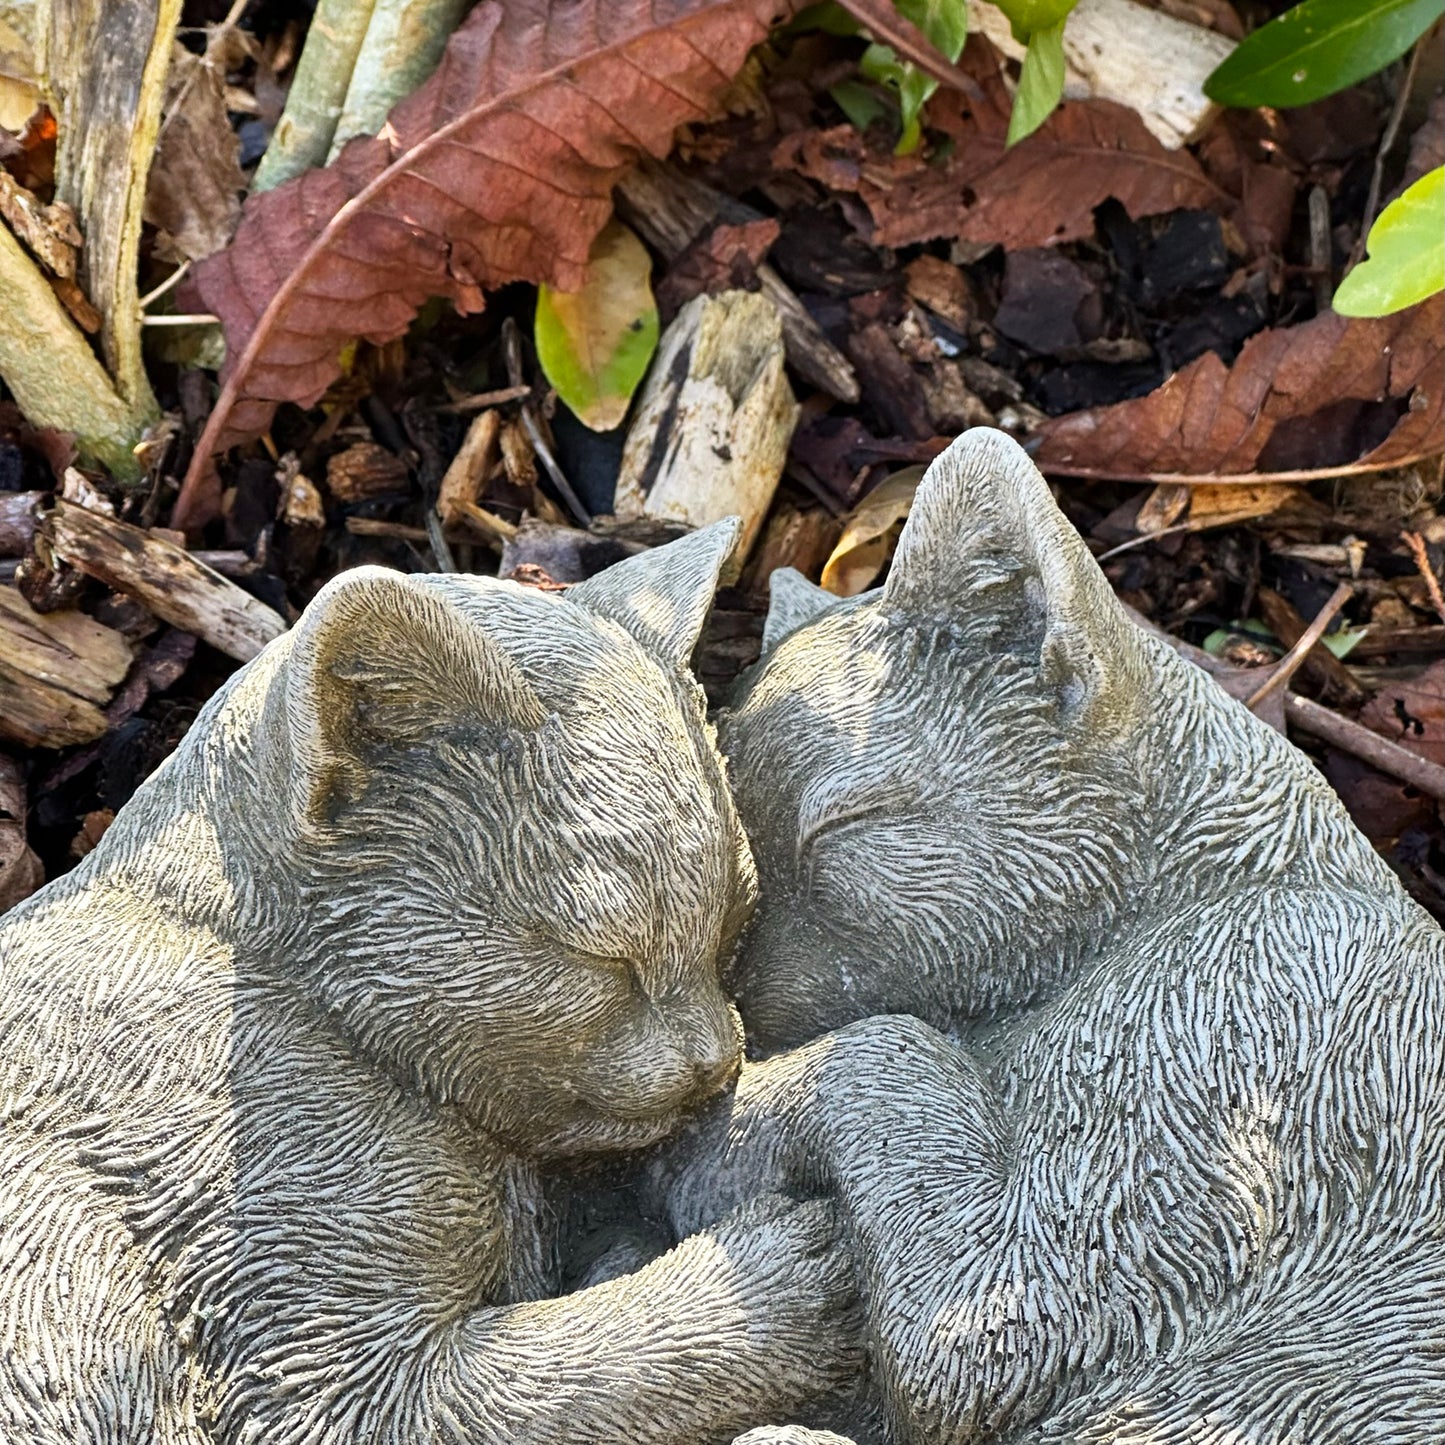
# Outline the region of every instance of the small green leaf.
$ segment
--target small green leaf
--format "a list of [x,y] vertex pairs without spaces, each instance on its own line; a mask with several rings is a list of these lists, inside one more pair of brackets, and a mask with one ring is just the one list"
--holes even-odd
[[994,0],[995,7],[1002,11],[1009,20],[1014,35],[1020,44],[1026,44],[1031,36],[1039,31],[1052,28],[1064,19],[1075,7],[1077,0]]
[[921,139],[921,107],[938,88],[938,82],[919,71],[912,63],[900,60],[892,48],[885,45],[871,44],[859,61],[860,72],[867,78],[890,87],[898,94],[903,131],[895,148],[895,154],[906,155],[916,149]]
[[601,231],[593,245],[582,290],[575,293],[559,293],[544,285],[539,290],[533,328],[541,369],[566,405],[592,430],[608,431],[620,424],[657,345],[659,318],[650,287],[650,257],[634,233],[614,219]]
[[823,0],[823,3],[809,5],[797,13],[781,32],[788,35],[812,32],[818,32],[840,36],[855,36],[861,31],[860,23],[835,0]]
[[1355,84],[1401,56],[1445,11],[1445,0],[1305,0],[1248,36],[1205,81],[1206,96],[1222,105],[1290,107],[1307,104]]
[[898,13],[917,27],[936,49],[951,62],[957,61],[967,39],[968,19],[965,0],[894,0],[894,7]]
[[1392,314],[1445,289],[1445,166],[1424,175],[1385,208],[1372,227],[1367,238],[1368,259],[1357,265],[1342,281],[1334,295],[1333,309],[1342,316],[1377,317]]
[[1354,629],[1344,628],[1321,637],[1321,642],[1337,659],[1342,660],[1349,655],[1368,633],[1368,626]]
[[858,81],[844,80],[829,88],[829,95],[844,113],[851,124],[861,132],[866,131],[870,125],[890,114],[890,109],[881,98],[877,90]]
[[1062,95],[1065,73],[1063,42],[1064,20],[1060,20],[1054,26],[1032,32],[1022,66],[1018,88],[1014,98],[1006,144],[1011,146],[1034,132],[1051,114]]

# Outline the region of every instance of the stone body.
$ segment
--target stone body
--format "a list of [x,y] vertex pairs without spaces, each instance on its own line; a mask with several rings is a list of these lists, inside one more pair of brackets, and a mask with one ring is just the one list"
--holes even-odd
[[835,1190],[861,1259],[876,1385],[897,1440],[943,1445],[985,1440],[1166,1445],[1307,1445],[1440,1441],[1445,1427],[1445,935],[1410,901],[1307,760],[1163,644],[1133,627],[1023,452],[999,432],[970,431],[930,469],[883,590],[842,604],[793,577],[777,588],[762,660],[719,725],[732,785],[758,861],[762,902],[734,978],[750,1039],[783,1052],[745,1068],[733,1099],[660,1167],[678,1226],[693,1228],[757,1189],[799,1184]]
[[0,1440],[7,1445],[199,1445],[203,1442],[577,1442],[704,1443],[793,1409],[852,1365],[846,1333],[830,1327],[853,1287],[828,1208],[759,1200],[634,1274],[555,1300],[540,1171],[652,1143],[735,1073],[741,1033],[717,975],[751,904],[752,866],[686,663],[736,526],[724,524],[611,569],[562,599],[509,584],[357,570],[324,588],[297,627],[231,680],[85,861],[0,922]]

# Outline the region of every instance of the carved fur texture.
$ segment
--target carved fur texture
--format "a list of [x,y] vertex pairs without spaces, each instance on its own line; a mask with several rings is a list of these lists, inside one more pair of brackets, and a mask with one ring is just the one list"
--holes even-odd
[[759,864],[762,903],[735,978],[748,1035],[767,1047],[802,1046],[746,1068],[724,1117],[695,1133],[693,1161],[673,1180],[677,1222],[690,1227],[758,1189],[804,1180],[836,1190],[863,1263],[875,1373],[895,1439],[938,1445],[987,1440],[1155,1445],[1262,1445],[1439,1441],[1445,1416],[1445,935],[1410,901],[1305,758],[1157,640],[1135,630],[1025,455],[1001,433],[970,431],[931,467],[882,591],[842,604],[791,578],[778,590],[765,655],[720,725],[736,798]]
[[735,1074],[742,1036],[718,976],[751,903],[754,876],[696,688],[683,670],[737,527],[730,522],[627,562],[560,599],[509,584],[357,570],[324,588],[298,626],[232,680],[80,867],[4,918],[0,938],[0,1433],[5,1445],[155,1445],[431,1442],[712,1442],[794,1407],[851,1366],[850,1347],[830,1325],[853,1288],[828,1207],[759,1200],[634,1274],[555,1300],[540,1169],[652,1143]]

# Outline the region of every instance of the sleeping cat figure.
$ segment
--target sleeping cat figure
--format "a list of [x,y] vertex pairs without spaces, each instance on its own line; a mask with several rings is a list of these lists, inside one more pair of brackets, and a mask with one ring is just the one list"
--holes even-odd
[[550,1271],[542,1172],[652,1144],[734,1076],[742,1035],[718,976],[752,900],[753,871],[687,661],[737,528],[731,521],[630,560],[559,597],[509,584],[358,569],[327,584],[295,628],[229,681],[81,865],[0,920],[0,1440],[6,1445],[709,1445],[794,1408],[852,1371],[856,1342],[840,1322],[854,1285],[827,1206],[756,1200],[636,1273],[558,1300]]
[[893,1439],[931,1445],[987,1440],[1162,1445],[1346,1445],[1445,1439],[1445,936],[1404,893],[1307,759],[1162,643],[1133,626],[1023,451],[1000,432],[969,431],[929,469],[882,591],[842,602],[787,574],[777,577],[763,656],[719,724],[731,782],[759,867],[761,903],[734,980],[750,1039],[772,1057],[745,1067],[734,1096],[659,1168],[684,1233],[761,1188],[829,1186],[840,1199],[865,1280],[874,1379]]

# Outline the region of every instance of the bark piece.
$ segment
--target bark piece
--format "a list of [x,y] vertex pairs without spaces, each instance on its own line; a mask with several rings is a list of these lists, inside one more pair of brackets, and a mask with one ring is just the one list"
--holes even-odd
[[0,557],[20,557],[27,553],[34,535],[40,503],[47,493],[34,491],[28,492],[0,493]]
[[550,9],[483,0],[453,34],[438,70],[392,112],[382,136],[350,142],[333,164],[250,199],[233,244],[196,268],[194,289],[205,309],[222,317],[228,341],[223,389],[202,437],[175,512],[176,523],[189,530],[198,522],[210,454],[263,431],[282,399],[311,405],[340,373],[340,346],[359,335],[379,345],[402,334],[426,299],[447,296],[463,313],[481,310],[485,291],[514,281],[545,282],[565,292],[581,285],[592,241],[611,213],[611,188],[640,153],[665,154],[678,124],[706,116],[753,45],[765,36],[780,7],[760,0],[679,0],[661,21],[648,0],[592,0]]
[[122,635],[73,609],[40,614],[13,588],[0,587],[0,736],[28,747],[61,747],[94,740],[106,731],[107,719],[102,709],[130,667],[132,652]]
[[17,904],[36,890],[44,881],[44,870],[39,858],[29,847],[26,838],[26,790],[20,765],[11,757],[0,755],[0,913]]
[[745,524],[736,555],[744,558],[753,543],[781,476],[799,410],[785,375],[781,320],[776,307],[761,293],[726,292],[714,297],[699,297],[687,305],[664,334],[625,445],[616,493],[618,517],[668,519],[699,527],[733,514]]
[[[619,209],[627,221],[670,261],[678,256],[718,217],[730,225],[746,225],[764,218],[758,212],[695,179],[685,176],[665,162],[646,160],[618,183]],[[858,381],[847,358],[826,336],[779,274],[765,262],[756,267],[760,288],[780,311],[789,362],[803,379],[841,401],[856,402],[860,395]]]
[[409,475],[406,463],[386,448],[374,442],[360,442],[331,457],[328,461],[326,483],[328,490],[335,499],[344,504],[354,504],[390,494],[403,493],[409,488]]
[[203,640],[237,661],[247,661],[287,628],[284,620],[272,609],[198,561],[180,547],[129,524],[108,518],[61,500],[45,520],[44,529],[55,555],[145,605],[159,618]]
[[457,525],[470,508],[475,508],[489,472],[496,459],[501,423],[500,413],[494,410],[480,412],[471,423],[461,445],[443,477],[438,490],[437,511],[445,526]]

